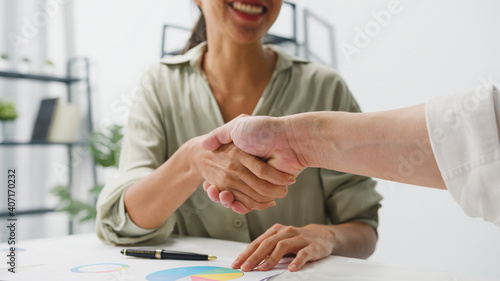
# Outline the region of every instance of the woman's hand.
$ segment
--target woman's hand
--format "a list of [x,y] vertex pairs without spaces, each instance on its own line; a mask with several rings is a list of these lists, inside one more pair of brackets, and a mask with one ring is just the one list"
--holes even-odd
[[[213,202],[220,203],[227,208],[232,208],[232,210],[240,214],[247,214],[255,208],[260,204],[252,198],[240,192],[235,192],[235,194],[229,190],[225,190],[221,192],[217,186],[211,184],[206,181],[203,182],[203,187],[206,192],[208,196]],[[295,182],[290,182],[287,184],[292,184]],[[237,198],[234,197],[236,193]],[[245,201],[245,204],[241,203]]]
[[218,187],[222,191],[227,191],[233,194],[236,200],[240,201],[242,210],[258,209],[261,210],[275,205],[274,199],[279,198],[283,198],[287,193],[287,184],[294,181],[294,177],[278,170],[256,157],[248,154],[244,152],[232,144],[224,145],[214,152],[203,149],[198,143],[200,138],[195,138],[192,152],[194,165],[203,179],[207,182]]
[[264,271],[272,269],[286,254],[296,254],[296,256],[290,264],[288,268],[291,272],[301,269],[306,262],[318,260],[329,256],[332,252],[336,243],[336,237],[334,233],[328,226],[312,224],[299,228],[291,226],[285,226],[280,224],[276,224],[251,243],[237,258],[232,265],[235,269],[239,268],[243,271],[251,271],[258,265],[258,269]]

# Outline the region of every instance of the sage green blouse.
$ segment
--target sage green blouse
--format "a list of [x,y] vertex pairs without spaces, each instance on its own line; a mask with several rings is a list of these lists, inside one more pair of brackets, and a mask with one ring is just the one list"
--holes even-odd
[[[361,221],[377,229],[381,196],[374,189],[376,182],[367,177],[308,167],[296,179],[296,183],[290,186],[288,196],[277,200],[277,205],[262,211],[253,211],[245,215],[238,214],[209,199],[201,185],[180,208],[157,229],[142,229],[129,218],[124,208],[123,195],[127,187],[150,174],[163,163],[183,144],[191,138],[207,133],[224,124],[221,113],[199,64],[207,48],[206,43],[202,43],[183,55],[163,58],[159,63],[150,68],[141,81],[131,111],[122,146],[119,168],[119,177],[105,186],[98,199],[96,227],[98,236],[104,241],[117,244],[159,243],[173,234],[191,236],[197,236],[248,242],[256,238],[276,223],[300,227],[309,224],[340,224],[352,221]],[[332,69],[294,57],[275,46],[264,46],[277,53],[278,59],[271,79],[254,110],[253,115],[280,116],[313,111],[361,111],[342,78]]]

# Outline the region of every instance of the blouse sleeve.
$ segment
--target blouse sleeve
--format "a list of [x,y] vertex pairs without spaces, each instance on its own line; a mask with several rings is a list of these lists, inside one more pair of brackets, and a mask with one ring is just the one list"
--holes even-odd
[[378,227],[378,211],[382,197],[375,190],[376,182],[372,178],[322,169],[321,168],[320,173],[325,194],[326,206],[327,211],[332,224],[340,224],[355,221],[361,221],[371,226],[376,230]]
[[500,227],[500,98],[498,89],[492,86],[481,85],[473,91],[467,91],[453,95],[437,97],[428,101],[426,105],[426,115],[429,135],[434,155],[446,186],[452,196],[463,209],[466,214],[472,217],[481,217]]
[[144,229],[136,225],[130,218],[126,212],[123,199],[125,190],[134,183],[147,176],[166,161],[167,157],[166,131],[162,119],[162,111],[157,96],[157,78],[159,66],[150,69],[143,77],[135,95],[124,137],[122,144],[119,166],[119,176],[114,180],[106,184],[98,198],[97,207],[96,229],[98,237],[105,242],[118,244],[155,243],[165,240],[173,231],[176,221],[175,214],[168,218],[163,225],[156,229]]

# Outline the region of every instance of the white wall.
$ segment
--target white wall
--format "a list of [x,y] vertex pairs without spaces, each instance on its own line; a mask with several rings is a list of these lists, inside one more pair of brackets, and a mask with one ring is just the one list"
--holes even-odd
[[190,9],[189,1],[177,1],[173,0],[159,1],[150,0],[136,1],[108,0],[109,1],[86,0],[84,1],[75,1],[75,18],[76,50],[77,54],[90,57],[94,66],[95,98],[97,107],[96,112],[100,117],[97,123],[98,128],[112,122],[126,123],[127,113],[134,95],[134,89],[147,67],[159,59],[161,50],[161,36],[164,23],[171,23],[191,27],[197,18],[191,15],[196,9]]
[[[391,22],[372,38],[371,43],[349,59],[339,47],[344,43],[353,45],[356,28],[364,29],[375,18],[371,13],[386,10],[391,0],[362,1],[350,0],[337,1],[305,0],[299,2],[330,22],[334,26],[336,34],[339,70],[348,83],[352,91],[365,111],[376,111],[408,106],[424,102],[432,97],[482,85],[481,80],[500,83],[500,40],[496,10],[500,9],[499,1],[426,1],[399,1],[400,12],[392,16]],[[467,218],[447,192],[422,188],[401,184],[381,182],[377,188],[384,196],[383,207],[380,211],[380,237],[377,250],[371,259],[396,264],[488,276],[500,277],[500,229],[479,219]]]
[[[481,77],[491,82],[500,81],[500,38],[496,20],[500,2],[493,0],[472,1],[431,0],[407,1],[400,0],[399,14],[394,14],[390,22],[358,53],[348,59],[337,47],[338,68],[365,111],[379,111],[422,103],[432,97],[479,85]],[[479,276],[500,277],[500,229],[480,220],[466,217],[447,192],[385,182],[381,182],[377,188],[385,197],[380,213],[379,244],[372,260],[407,266],[436,269]],[[75,5],[76,53],[90,57],[93,63],[97,125],[113,122],[125,123],[127,109],[132,101],[134,88],[145,68],[158,59],[160,50],[161,27],[164,22],[190,26],[196,20],[189,1],[168,0],[158,1],[151,0],[135,1],[111,0],[76,0]],[[353,44],[357,26],[362,29],[374,19],[371,13],[386,9],[391,0],[297,0],[300,9],[306,7],[329,22],[334,26],[337,43]]]

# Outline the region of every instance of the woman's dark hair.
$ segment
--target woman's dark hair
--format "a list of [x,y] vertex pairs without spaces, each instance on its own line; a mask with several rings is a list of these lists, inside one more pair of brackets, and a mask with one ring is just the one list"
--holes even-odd
[[199,19],[194,28],[193,29],[191,36],[187,43],[187,44],[182,53],[183,54],[185,53],[199,44],[207,40],[206,25],[205,19],[203,14],[201,14]]

